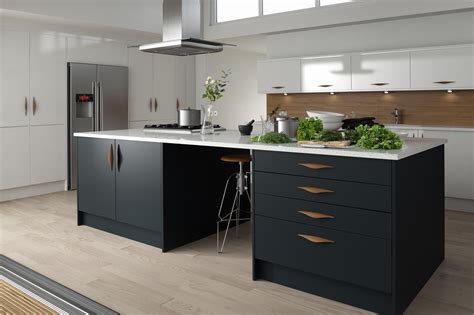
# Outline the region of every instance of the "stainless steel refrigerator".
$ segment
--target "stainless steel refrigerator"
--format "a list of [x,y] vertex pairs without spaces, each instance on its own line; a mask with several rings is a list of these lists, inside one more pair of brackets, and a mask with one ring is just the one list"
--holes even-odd
[[79,132],[128,129],[128,68],[121,66],[102,65],[78,63],[68,63],[68,113],[69,117],[68,130],[69,134],[68,139],[68,188],[72,190],[77,188],[77,164],[76,160],[77,144],[77,140],[73,137],[73,133]]

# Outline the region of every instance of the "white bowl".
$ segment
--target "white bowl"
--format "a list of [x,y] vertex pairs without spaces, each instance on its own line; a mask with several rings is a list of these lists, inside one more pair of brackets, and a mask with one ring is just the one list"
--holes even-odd
[[342,122],[324,122],[323,120],[323,128],[326,130],[335,131],[339,129],[343,124]]
[[314,111],[307,111],[307,116],[312,117],[318,118],[324,123],[337,123],[341,122],[344,118],[344,114],[336,113],[332,112]]

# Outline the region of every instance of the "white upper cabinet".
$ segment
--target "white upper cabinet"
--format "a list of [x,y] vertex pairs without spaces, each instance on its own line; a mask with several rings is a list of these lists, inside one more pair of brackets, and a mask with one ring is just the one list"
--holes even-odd
[[46,35],[31,33],[30,39],[30,125],[42,125],[65,124],[66,119],[67,97],[67,73],[66,50],[66,38],[59,35]]
[[177,57],[166,55],[154,54],[153,57],[154,85],[154,101],[156,98],[157,104],[157,108],[154,119],[171,119],[177,117],[176,100],[177,100],[176,85],[176,67]]
[[195,56],[177,57],[176,64],[176,91],[180,106],[181,109],[190,107],[191,108],[196,108],[195,99],[196,88],[195,71]]
[[268,94],[275,93],[297,93],[301,91],[301,63],[299,59],[292,59],[290,60],[269,60],[259,61],[257,65],[258,91],[260,93],[264,93]]
[[153,111],[154,113],[153,94],[153,54],[141,52],[135,48],[129,48],[129,55],[129,121],[136,121],[153,120],[154,118]]
[[27,126],[29,123],[29,59],[29,34],[26,32],[12,31],[0,31],[0,127],[19,126]]
[[30,158],[29,143],[30,131],[28,126],[24,127],[0,128],[0,190],[18,187],[30,185]]
[[357,54],[353,55],[351,64],[352,70],[352,89],[357,90],[380,90],[403,89],[410,89],[410,57],[409,52],[390,52],[388,53],[379,53]]
[[51,125],[49,126],[31,126],[30,147],[31,157],[30,161],[31,177],[31,185],[37,184],[58,181],[66,180],[66,130],[65,125]]
[[336,91],[351,90],[351,60],[349,55],[343,56],[321,57],[301,60],[301,76],[302,92],[313,92]]
[[456,88],[474,88],[474,46],[469,47],[459,47],[427,50],[415,51],[411,52],[411,87],[415,89],[433,89]]

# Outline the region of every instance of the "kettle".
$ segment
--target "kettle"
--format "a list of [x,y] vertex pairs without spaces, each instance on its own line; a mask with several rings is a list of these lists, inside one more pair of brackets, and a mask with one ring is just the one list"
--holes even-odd
[[297,132],[299,124],[299,120],[297,117],[279,116],[276,119],[276,126],[275,131],[279,133],[283,133],[287,135],[291,138],[296,138],[297,136]]

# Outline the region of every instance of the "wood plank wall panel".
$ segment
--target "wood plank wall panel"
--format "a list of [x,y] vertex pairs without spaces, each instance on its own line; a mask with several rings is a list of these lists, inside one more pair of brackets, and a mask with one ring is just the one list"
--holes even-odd
[[267,94],[267,113],[280,104],[283,110],[287,110],[290,116],[306,117],[306,110],[316,110],[337,112],[349,115],[354,112],[356,117],[373,116],[381,123],[394,123],[394,118],[391,113],[395,107],[402,110],[402,124],[409,124],[439,126],[474,127],[474,90],[459,90],[452,93],[444,91],[414,91],[392,92],[388,94],[381,92],[359,92],[328,94],[330,93],[312,93],[290,94],[286,96],[279,94]]

